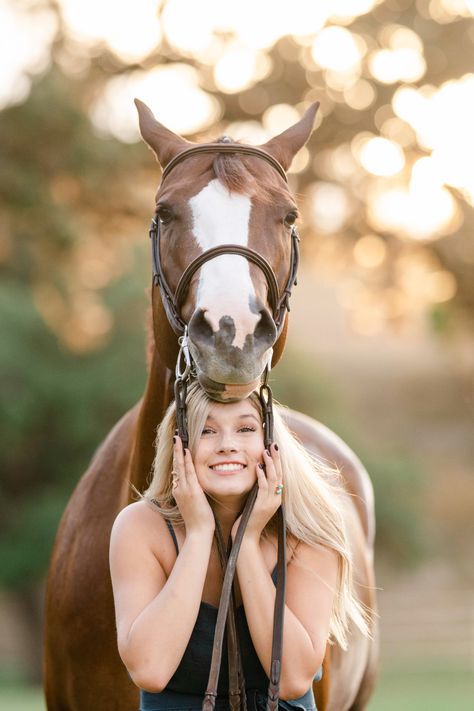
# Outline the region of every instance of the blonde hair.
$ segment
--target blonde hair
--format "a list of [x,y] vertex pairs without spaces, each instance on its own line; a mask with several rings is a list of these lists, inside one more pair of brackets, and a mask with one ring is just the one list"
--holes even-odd
[[[351,621],[365,636],[370,637],[370,612],[355,596],[352,573],[352,558],[344,517],[348,499],[339,472],[322,461],[310,455],[291,433],[284,422],[277,406],[274,410],[274,440],[278,443],[285,485],[283,500],[285,507],[287,531],[297,539],[313,546],[322,545],[337,552],[339,561],[337,588],[335,594],[329,629],[329,643],[336,641],[343,649],[347,649],[347,639]],[[169,407],[157,431],[156,452],[150,484],[142,496],[156,507],[166,519],[177,524],[184,524],[172,492],[172,439],[176,426],[176,411],[174,401]],[[196,382],[189,387],[186,401],[190,452],[194,455],[213,402]],[[262,535],[269,538],[276,529],[276,515],[266,526]],[[254,392],[248,399],[262,417],[258,395]]]

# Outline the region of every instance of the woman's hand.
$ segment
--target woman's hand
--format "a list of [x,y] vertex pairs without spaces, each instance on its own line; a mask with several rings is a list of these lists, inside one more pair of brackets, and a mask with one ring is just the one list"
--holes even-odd
[[213,512],[197,477],[189,448],[183,451],[182,442],[179,436],[175,436],[173,448],[173,480],[172,491],[173,495],[184,521],[187,535],[193,531],[201,531],[208,530],[215,531],[215,521]]
[[[282,479],[283,478],[280,458],[277,445],[273,443],[270,448],[270,453],[266,449],[263,454],[264,464],[257,464],[256,468],[258,487],[258,492],[254,507],[249,518],[248,522],[244,535],[246,538],[253,537],[258,541],[264,528],[281,505],[282,497],[282,493],[276,493],[283,484]],[[240,515],[232,527],[232,540],[234,540],[242,517]]]

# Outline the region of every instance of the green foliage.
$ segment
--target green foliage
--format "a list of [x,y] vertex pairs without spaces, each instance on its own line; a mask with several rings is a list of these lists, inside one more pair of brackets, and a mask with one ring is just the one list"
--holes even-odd
[[[5,445],[2,449],[2,487],[0,493],[0,583],[11,588],[27,587],[44,575],[58,521],[75,483],[108,430],[141,395],[145,379],[144,346],[145,297],[143,275],[144,251],[128,249],[128,271],[94,293],[112,312],[112,327],[100,347],[82,353],[70,351],[45,322],[36,307],[35,288],[41,283],[56,289],[64,304],[63,324],[73,317],[71,304],[76,290],[83,288],[78,281],[75,248],[83,236],[81,225],[82,213],[110,213],[113,190],[120,194],[137,150],[97,138],[80,104],[80,92],[55,69],[36,84],[26,104],[1,112],[2,158],[0,165],[0,196],[4,218],[0,231],[6,257],[1,265],[0,308],[2,335],[0,342],[0,417]],[[73,186],[72,196],[55,196],[54,184],[63,181]]]
[[438,334],[444,334],[449,331],[450,323],[450,318],[451,314],[448,306],[444,304],[439,304],[432,307],[428,313],[428,323],[432,330],[434,332]]
[[395,566],[413,567],[429,552],[428,539],[420,513],[423,496],[423,477],[416,464],[407,456],[402,456],[398,451],[394,454],[376,450],[370,455],[362,456],[365,465],[370,474],[374,487],[377,529],[376,540],[376,555],[384,557],[386,563],[389,556]]
[[56,339],[45,326],[34,307],[29,291],[13,280],[7,280],[0,286],[0,316],[3,326],[3,336],[0,346],[0,366],[1,378],[0,417],[6,445],[2,451],[2,491],[0,497],[1,524],[0,529],[0,582],[11,587],[27,585],[43,576],[59,517],[78,478],[87,465],[92,453],[108,430],[140,395],[143,389],[145,376],[143,331],[144,298],[128,279],[129,284],[119,284],[114,288],[125,291],[121,310],[126,316],[116,321],[114,332],[106,348],[86,356],[77,356],[60,347]]

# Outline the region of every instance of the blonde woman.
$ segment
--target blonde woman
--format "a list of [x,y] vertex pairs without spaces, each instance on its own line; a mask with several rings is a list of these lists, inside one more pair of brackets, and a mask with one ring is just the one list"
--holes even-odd
[[[115,605],[119,653],[134,683],[140,688],[140,711],[163,709],[200,711],[207,683],[223,573],[214,536],[216,518],[226,541],[235,536],[245,500],[257,480],[257,499],[246,528],[237,562],[235,583],[236,618],[249,710],[265,709],[271,653],[277,550],[275,515],[283,499],[287,522],[287,580],[279,706],[291,711],[292,706],[309,711],[316,709],[311,684],[321,673],[326,644],[336,639],[345,649],[350,621],[368,635],[367,620],[353,595],[350,556],[343,515],[345,494],[337,481],[337,474],[311,458],[287,429],[276,409],[271,451],[264,450],[261,406],[257,394],[237,403],[221,404],[210,400],[196,383],[188,390],[187,409],[190,448],[184,452],[179,437],[174,435],[176,424],[174,403],[170,406],[158,430],[152,482],[140,500],[123,509],[114,523],[111,540],[110,563]],[[228,710],[228,673],[224,652],[215,711]]]

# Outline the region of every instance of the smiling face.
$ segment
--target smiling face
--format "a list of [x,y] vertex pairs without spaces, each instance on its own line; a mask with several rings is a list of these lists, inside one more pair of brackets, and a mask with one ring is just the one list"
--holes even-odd
[[250,400],[227,404],[216,403],[211,406],[208,417],[193,456],[194,465],[199,482],[205,492],[219,501],[246,495],[252,488],[257,479],[256,470],[257,464],[263,461],[263,428],[259,413]]

